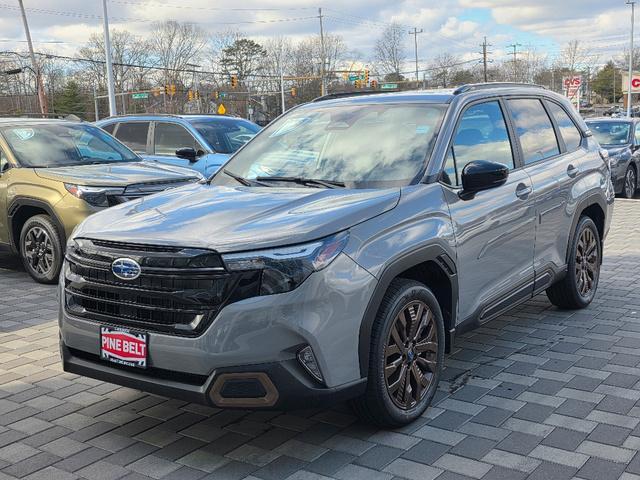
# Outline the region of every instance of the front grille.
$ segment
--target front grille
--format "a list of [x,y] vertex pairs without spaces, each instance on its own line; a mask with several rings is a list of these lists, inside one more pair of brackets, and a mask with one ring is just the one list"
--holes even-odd
[[[122,325],[171,334],[193,336],[203,332],[224,305],[239,298],[253,295],[257,289],[257,273],[231,273],[226,271],[218,254],[209,250],[188,248],[153,246],[82,239],[76,239],[75,244],[67,250],[65,270],[65,307],[70,314],[98,321],[105,324]],[[111,264],[118,258],[128,258],[136,261],[141,267],[141,274],[133,280],[121,280],[111,271]]]

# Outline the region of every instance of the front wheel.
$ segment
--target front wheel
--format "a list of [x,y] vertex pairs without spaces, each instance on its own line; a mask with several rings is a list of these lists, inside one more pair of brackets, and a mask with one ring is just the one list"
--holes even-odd
[[594,298],[598,286],[602,254],[600,237],[597,227],[590,217],[582,216],[577,224],[569,259],[566,276],[559,282],[553,285],[546,290],[547,295],[551,303],[561,308],[574,309],[586,308]]
[[444,360],[444,325],[441,310],[436,298],[426,286],[413,280],[396,279],[389,286],[375,320],[372,331],[368,382],[365,394],[352,402],[354,410],[364,420],[382,427],[398,427],[414,421],[426,410],[436,392]]
[[629,166],[626,171],[624,181],[622,195],[625,198],[630,199],[634,197],[637,187],[637,175],[635,169],[631,166]]
[[20,237],[20,253],[25,269],[33,279],[40,283],[52,284],[57,282],[63,259],[62,243],[57,229],[48,215],[35,215],[27,220],[23,226]]

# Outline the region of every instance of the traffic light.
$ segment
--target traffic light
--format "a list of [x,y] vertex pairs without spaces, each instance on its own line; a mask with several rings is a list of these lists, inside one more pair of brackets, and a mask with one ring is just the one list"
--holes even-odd
[[200,99],[200,94],[198,90],[197,89],[194,93],[194,97],[197,101],[198,100]]
[[236,88],[238,85],[238,79],[237,75],[232,75],[231,78],[231,86],[232,88]]
[[364,85],[366,86],[369,82],[369,71],[370,70],[366,69],[364,71]]
[[290,92],[292,97],[296,97],[297,93],[297,91],[296,87],[292,87]]
[[188,100],[191,101],[194,99],[194,95],[192,90],[189,90],[188,93]]
[[170,92],[170,86],[168,85],[164,85],[164,91],[165,95],[168,95]]
[[167,90],[167,86],[165,86],[165,93],[167,93],[172,96],[174,96],[176,93],[176,85],[174,84],[172,84],[168,86],[168,92]]
[[162,88],[158,87],[156,87],[152,89],[152,92],[153,96],[157,97],[158,96],[162,93]]
[[359,89],[361,86],[361,81],[358,79],[357,78],[354,82],[354,85],[356,89]]
[[219,91],[215,91],[214,93],[214,97],[215,99],[219,99],[220,95]]
[[370,85],[372,89],[376,89],[378,86],[378,81],[374,79],[372,79]]

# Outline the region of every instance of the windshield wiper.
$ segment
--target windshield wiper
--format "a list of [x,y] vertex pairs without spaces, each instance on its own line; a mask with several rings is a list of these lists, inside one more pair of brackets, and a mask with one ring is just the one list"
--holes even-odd
[[335,188],[339,187],[343,188],[347,185],[343,182],[331,180],[315,179],[301,177],[287,176],[259,176],[255,178],[258,181],[275,181],[296,183],[301,185],[320,186],[327,188]]
[[[241,184],[245,186],[251,186],[255,184],[262,186],[270,186],[257,181],[258,179],[255,181],[250,180],[243,177],[234,173],[233,173],[226,169],[223,169],[223,173],[237,181]],[[209,181],[210,182],[211,178]]]

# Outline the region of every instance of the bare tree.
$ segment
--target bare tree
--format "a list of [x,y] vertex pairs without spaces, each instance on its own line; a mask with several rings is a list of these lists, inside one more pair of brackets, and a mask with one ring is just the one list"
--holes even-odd
[[165,21],[154,25],[151,35],[151,44],[153,53],[157,59],[157,64],[165,69],[165,83],[181,83],[184,71],[190,71],[189,64],[195,64],[200,61],[207,43],[204,31],[198,26],[188,23],[181,23],[174,21]]
[[[121,91],[133,88],[139,88],[144,86],[145,78],[149,72],[149,68],[142,68],[132,65],[147,65],[149,61],[149,55],[150,45],[148,41],[137,38],[127,30],[114,30],[111,34],[112,57],[114,64],[114,82],[116,90]],[[78,53],[80,57],[93,61],[82,65],[88,76],[89,83],[99,89],[106,88],[105,56],[104,41],[104,35],[95,33],[90,36],[86,45],[81,48]],[[87,80],[86,76],[80,84],[85,84]]]
[[[400,78],[400,73],[401,65],[405,57],[404,45],[405,33],[404,28],[395,22],[386,27],[376,42],[374,49],[375,53],[375,60],[381,72],[387,75],[391,75]],[[394,80],[390,76],[389,80]]]
[[436,82],[437,85],[445,88],[448,86],[458,64],[460,64],[460,60],[456,57],[448,53],[442,53],[435,57],[431,64],[430,68],[432,77]]

